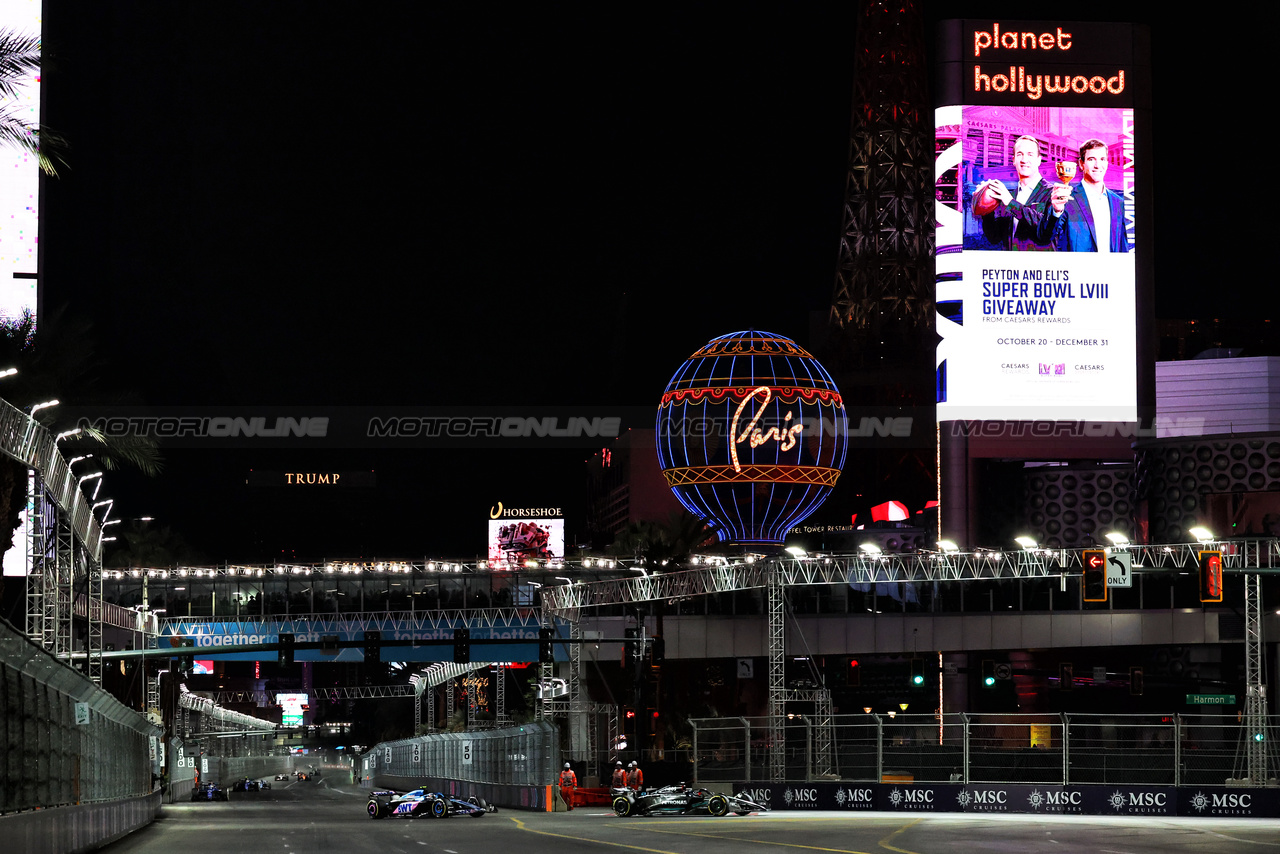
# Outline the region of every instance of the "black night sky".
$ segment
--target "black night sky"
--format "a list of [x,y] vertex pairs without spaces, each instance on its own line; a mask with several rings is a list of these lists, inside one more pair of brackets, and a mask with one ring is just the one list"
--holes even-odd
[[[848,144],[857,4],[607,5],[242,2],[90,4],[45,0],[44,122],[70,138],[67,169],[44,185],[41,240],[44,299],[93,320],[101,386],[154,406],[356,407],[361,406],[652,406],[683,357],[716,335],[754,326],[807,341],[832,296]],[[481,551],[488,508],[494,503],[565,507],[571,539],[584,511],[583,448],[566,452],[329,449],[320,450],[169,451],[166,473],[154,481],[119,472],[107,479],[116,517],[155,516],[186,536],[213,561],[474,555]],[[1229,57],[1184,22],[1151,20],[1155,53],[1158,314],[1167,318],[1224,312],[1218,296],[1259,271],[1268,208],[1232,205],[1239,184],[1211,192],[1192,153],[1216,159],[1249,134],[1242,125],[1252,96],[1236,87],[1184,108],[1223,62],[1258,64],[1266,26],[1232,38]],[[320,501],[245,487],[247,470],[296,467],[376,470],[378,487]],[[1004,14],[1013,4],[933,3],[929,19]],[[1235,236],[1227,247],[1190,223],[1217,220]],[[1101,18],[1125,21],[1138,8],[1113,3]],[[1173,216],[1195,186],[1196,214]]]

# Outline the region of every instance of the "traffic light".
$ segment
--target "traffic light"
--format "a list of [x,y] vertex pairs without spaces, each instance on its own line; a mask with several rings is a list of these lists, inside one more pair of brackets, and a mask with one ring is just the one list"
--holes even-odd
[[651,710],[649,734],[655,736],[659,728],[659,710]]
[[629,707],[623,709],[623,716],[622,729],[624,733],[630,732],[635,733],[636,713],[634,709]]
[[366,630],[364,633],[364,645],[363,649],[364,663],[367,666],[375,665],[380,663],[381,632],[377,631]]
[[1101,549],[1087,549],[1082,552],[1083,574],[1083,602],[1106,602],[1108,594],[1106,579],[1107,571],[1107,559],[1106,552]]
[[1071,690],[1073,686],[1073,663],[1060,663],[1059,670],[1059,690]]
[[664,639],[660,636],[655,636],[651,639],[650,650],[651,663],[660,663],[664,660],[665,652],[665,644]]
[[291,666],[294,662],[294,652],[295,636],[291,633],[280,633],[278,637],[279,646],[278,649],[278,665],[283,666]]
[[555,636],[556,632],[554,628],[541,628],[539,631],[539,662],[544,663],[554,663],[554,650],[552,642]]
[[992,660],[984,660],[982,663],[982,686],[989,688],[994,687],[996,681],[995,676],[995,662]]
[[911,660],[910,665],[910,683],[913,688],[923,687],[925,683],[924,664],[924,660],[916,658]]
[[861,672],[858,660],[856,659],[850,659],[847,671],[847,683],[849,687],[860,687],[860,676]]
[[470,633],[469,628],[458,628],[454,630],[453,661],[456,663],[470,663]]
[[1130,694],[1135,695],[1142,695],[1144,687],[1143,678],[1143,669],[1140,667],[1130,667]]
[[1199,597],[1201,602],[1223,602],[1223,577],[1221,551],[1199,551]]
[[636,659],[639,654],[638,642],[639,634],[639,628],[625,628],[624,634],[623,661],[624,665],[628,662]]

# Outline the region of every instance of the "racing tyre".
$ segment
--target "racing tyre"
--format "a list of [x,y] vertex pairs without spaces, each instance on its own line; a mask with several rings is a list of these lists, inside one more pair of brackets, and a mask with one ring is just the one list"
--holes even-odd
[[479,808],[481,811],[471,813],[471,817],[476,818],[484,816],[488,810],[486,802],[481,798],[474,796],[467,799],[471,804]]
[[709,813],[713,816],[725,816],[729,811],[729,806],[726,798],[721,795],[715,795],[710,798],[707,807]]
[[448,817],[449,813],[448,805],[444,800],[438,799],[434,799],[431,803],[429,809],[429,815],[433,818],[444,818]]
[[385,817],[385,812],[383,808],[383,804],[379,801],[374,800],[370,800],[367,805],[367,810],[368,814],[371,819],[379,819]]
[[621,817],[625,817],[631,814],[632,808],[632,803],[628,798],[620,796],[615,798],[612,804],[615,814]]

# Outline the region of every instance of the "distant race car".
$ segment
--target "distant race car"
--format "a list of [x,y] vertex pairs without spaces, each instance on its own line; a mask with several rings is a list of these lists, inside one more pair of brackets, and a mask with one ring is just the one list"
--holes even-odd
[[424,789],[417,789],[403,794],[388,790],[372,792],[367,803],[367,814],[373,819],[395,816],[443,818],[459,815],[465,815],[478,818],[490,812],[496,812],[497,808],[481,798],[473,797],[466,800],[453,798],[438,792],[429,792]]
[[196,785],[192,790],[191,799],[193,802],[204,801],[227,801],[228,797],[226,793],[217,783],[211,782],[204,782]]
[[242,778],[230,786],[232,791],[243,792],[258,791],[262,786],[261,782],[257,780],[249,778]]
[[613,789],[612,807],[618,816],[641,815],[701,815],[722,816],[732,812],[741,816],[753,812],[769,811],[769,807],[732,794],[714,793],[704,788],[691,787],[681,784],[638,793],[630,789]]
[[279,781],[286,781],[290,779],[289,775],[284,773],[280,773],[275,776],[274,780]]

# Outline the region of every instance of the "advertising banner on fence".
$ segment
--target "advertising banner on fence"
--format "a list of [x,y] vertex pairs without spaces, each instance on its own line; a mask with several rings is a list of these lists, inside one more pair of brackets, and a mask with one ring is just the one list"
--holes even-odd
[[1061,785],[974,783],[886,783],[844,782],[780,783],[745,782],[733,784],[733,792],[777,810],[1043,814],[1115,816],[1251,817],[1280,818],[1280,790],[1268,788],[1189,787],[1127,785]]
[[[268,620],[256,621],[177,621],[162,623],[160,646],[166,646],[181,638],[191,638],[202,659],[235,660],[277,660],[275,650],[227,653],[218,653],[219,648],[247,645],[279,643],[280,632],[293,634],[295,643],[363,642],[366,625],[346,621]],[[524,620],[513,619],[484,626],[470,625],[471,659],[477,661],[529,662],[538,660],[539,623],[536,615]],[[454,629],[465,625],[429,625],[408,620],[388,620],[367,624],[368,630],[381,632],[381,640],[448,641],[436,644],[381,646],[381,661],[452,662]],[[297,649],[294,654],[295,661],[359,662],[365,655],[360,647],[335,649]],[[565,644],[555,646],[558,659],[566,657]],[[511,643],[477,644],[478,640],[503,640]],[[568,629],[565,625],[559,634],[568,637]]]

